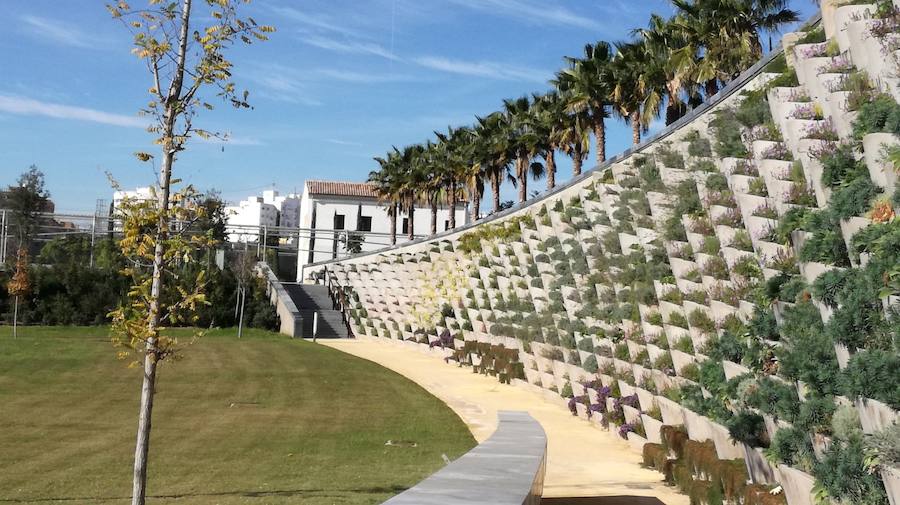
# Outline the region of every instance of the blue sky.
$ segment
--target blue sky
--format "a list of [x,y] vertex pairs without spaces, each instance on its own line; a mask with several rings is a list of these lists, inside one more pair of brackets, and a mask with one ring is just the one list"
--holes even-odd
[[[578,56],[586,42],[625,39],[632,28],[644,25],[650,12],[668,13],[672,9],[666,0],[306,0],[256,0],[243,12],[278,29],[268,42],[231,52],[238,87],[249,89],[253,110],[235,110],[223,104],[196,121],[208,129],[229,132],[233,140],[226,145],[195,141],[176,163],[176,174],[201,189],[217,188],[232,202],[275,185],[284,193],[301,188],[304,179],[363,180],[376,165],[371,158],[397,146],[427,140],[433,131],[471,123],[476,116],[498,109],[503,99],[548,89],[547,81],[563,64],[563,55]],[[92,211],[98,198],[112,197],[107,171],[125,188],[153,183],[153,166],[134,160],[133,151],[152,151],[151,135],[142,130],[136,111],[146,102],[150,81],[140,62],[130,54],[130,37],[122,26],[110,19],[102,1],[0,0],[8,23],[0,35],[0,185],[12,184],[19,173],[34,163],[45,172],[52,197],[61,211]],[[620,152],[630,141],[630,133],[623,125],[611,125],[608,153]],[[812,1],[793,1],[804,18],[812,14]],[[569,164],[563,162],[559,181],[569,177]],[[541,181],[529,189],[543,188]]]

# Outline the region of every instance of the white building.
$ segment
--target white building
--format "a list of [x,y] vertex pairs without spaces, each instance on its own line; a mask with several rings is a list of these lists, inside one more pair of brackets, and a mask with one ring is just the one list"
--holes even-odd
[[139,187],[134,190],[118,190],[114,192],[112,205],[110,214],[113,219],[113,230],[119,232],[123,230],[122,211],[122,205],[126,200],[133,203],[151,200],[156,198],[152,187]]
[[124,201],[127,200],[134,202],[144,201],[154,199],[153,188],[149,187],[139,187],[134,190],[119,190],[114,192],[113,197],[112,211],[114,215],[118,214]]
[[227,222],[226,231],[229,242],[258,242],[261,234],[266,234],[266,228],[272,228],[276,227],[298,229],[299,219],[300,198],[293,193],[282,197],[276,190],[267,190],[260,196],[249,197],[235,206],[229,206],[225,208]]
[[240,202],[237,206],[225,206],[225,213],[227,221],[226,232],[229,242],[256,242],[260,239],[260,235],[265,227],[275,227],[278,223],[278,211],[274,204],[265,203],[263,197],[250,197]]
[[[306,264],[327,260],[348,254],[347,240],[363,240],[358,249],[364,252],[376,250],[390,245],[390,221],[386,205],[379,201],[374,185],[366,183],[323,181],[312,180],[305,182],[300,204],[299,222],[300,234],[298,264],[298,280],[302,279],[302,268]],[[412,224],[414,236],[421,237],[430,234],[431,212],[427,204],[416,207]],[[402,212],[397,216],[397,244],[408,242],[409,215]],[[449,230],[449,207],[441,206],[438,210],[437,228],[438,232]],[[465,202],[460,202],[456,209],[456,226],[462,226],[469,221]]]
[[279,214],[279,219],[278,226],[286,228],[291,228],[295,229],[299,227],[299,222],[300,196],[294,193],[284,196],[280,196],[278,191],[272,190],[263,191],[263,202],[275,206]]

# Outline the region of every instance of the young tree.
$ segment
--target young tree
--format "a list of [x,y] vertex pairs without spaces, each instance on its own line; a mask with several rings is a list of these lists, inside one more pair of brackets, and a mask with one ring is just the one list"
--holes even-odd
[[[166,2],[148,0],[145,8],[132,8],[125,0],[106,5],[114,19],[121,20],[133,35],[134,54],[144,62],[150,76],[150,101],[140,112],[153,121],[147,130],[156,136],[155,143],[161,147],[159,177],[155,205],[137,203],[126,223],[122,247],[127,256],[141,258],[153,267],[142,270],[140,260],[128,271],[134,277],[134,286],[129,294],[130,304],[114,312],[115,342],[143,354],[143,379],[134,466],[132,505],[143,505],[145,500],[147,461],[157,363],[177,352],[177,341],[160,335],[161,325],[181,321],[204,301],[201,293],[178,289],[174,297],[168,296],[174,288],[168,267],[189,249],[198,245],[198,236],[188,237],[169,229],[174,219],[192,219],[191,213],[202,214],[202,206],[187,204],[193,191],[174,192],[173,168],[178,154],[186,149],[188,141],[194,136],[226,138],[225,135],[196,127],[194,122],[200,110],[215,108],[206,95],[213,94],[236,108],[249,108],[246,91],[239,95],[232,79],[232,64],[225,56],[226,50],[235,44],[266,40],[273,28],[257,24],[252,18],[238,18],[238,5],[250,0],[182,0]],[[148,152],[137,152],[136,157],[144,162],[155,158]],[[197,291],[202,284],[202,275],[194,287]],[[193,21],[195,17],[208,25]]]
[[12,223],[16,230],[16,249],[27,248],[31,238],[37,228],[40,221],[39,214],[52,210],[49,205],[50,194],[45,188],[44,174],[33,164],[28,170],[20,175],[15,186],[9,186],[7,192],[7,205],[11,212]]
[[14,274],[7,286],[9,294],[14,297],[15,303],[14,307],[13,330],[13,337],[17,339],[17,327],[18,309],[20,297],[27,295],[31,290],[31,284],[28,272],[28,253],[26,248],[20,247],[17,254],[16,266]]

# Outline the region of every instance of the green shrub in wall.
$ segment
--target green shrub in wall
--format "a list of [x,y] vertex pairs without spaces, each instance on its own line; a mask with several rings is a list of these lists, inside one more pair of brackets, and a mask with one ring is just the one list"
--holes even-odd
[[855,138],[862,139],[866,134],[882,132],[900,135],[900,105],[889,95],[885,94],[881,94],[868,103],[861,106],[859,110],[859,114],[853,126],[853,133]]
[[772,117],[769,105],[765,94],[765,90],[757,90],[759,91],[744,92],[745,99],[738,105],[735,114],[735,118],[740,124],[746,128],[751,128],[771,122]]
[[727,421],[726,426],[728,428],[730,437],[734,442],[746,444],[752,447],[769,447],[769,442],[764,419],[759,414],[748,411],[741,411]]
[[721,157],[745,158],[749,154],[741,136],[741,124],[736,119],[734,109],[725,109],[714,113],[714,117],[710,123],[715,135],[715,151]]
[[780,462],[808,472],[812,469],[813,463],[815,460],[811,442],[807,432],[797,427],[788,427],[777,430],[771,442],[769,447],[765,452],[766,458],[771,462],[775,463]]
[[709,140],[701,135],[699,131],[695,130],[686,135],[684,140],[688,142],[688,152],[691,157],[707,157],[712,156],[711,144]]
[[834,341],[842,343],[851,349],[864,348],[890,348],[898,322],[886,319],[879,295],[879,290],[883,284],[858,271],[853,275],[849,275],[843,287],[836,296],[836,300],[840,305],[834,312],[825,327],[826,334]]
[[598,366],[596,358],[594,355],[590,355],[587,359],[584,360],[582,364],[582,368],[589,373],[593,374],[598,372]]
[[772,378],[764,377],[758,381],[756,388],[751,390],[746,399],[747,403],[763,412],[788,422],[793,422],[799,412],[799,398],[795,387]]
[[842,186],[833,192],[829,203],[829,207],[836,217],[841,219],[845,219],[856,216],[862,216],[867,213],[871,207],[871,202],[881,193],[881,189],[874,185],[867,172]]
[[849,267],[850,263],[848,254],[838,221],[835,215],[826,210],[810,214],[806,222],[806,230],[813,234],[804,243],[799,255],[799,260],[808,262],[812,261],[844,267]]
[[798,415],[795,421],[795,425],[809,432],[826,435],[831,435],[832,431],[832,418],[836,408],[835,399],[831,396],[808,395],[801,404]]
[[811,302],[805,301],[786,310],[781,331],[788,345],[775,349],[779,362],[779,373],[790,380],[802,380],[810,390],[822,395],[839,395],[839,370],[832,340],[825,334],[819,311]]
[[888,351],[876,349],[863,350],[853,355],[841,376],[842,393],[853,398],[858,397],[870,398],[881,401],[895,409],[900,409],[900,383],[897,379],[897,372],[900,368],[900,356],[893,350]]
[[699,375],[698,382],[710,392],[714,396],[723,396],[726,383],[726,378],[723,365],[720,360],[706,360],[699,364]]
[[876,474],[869,471],[864,450],[864,444],[861,436],[854,436],[846,440],[838,440],[830,445],[820,460],[814,464],[812,473],[816,478],[816,498],[824,500],[831,499],[841,503],[851,503],[855,505],[887,505],[888,501],[883,484]]
[[873,459],[872,463],[882,466],[900,467],[900,423],[893,423],[892,425],[866,438],[864,441],[867,454],[871,455]]

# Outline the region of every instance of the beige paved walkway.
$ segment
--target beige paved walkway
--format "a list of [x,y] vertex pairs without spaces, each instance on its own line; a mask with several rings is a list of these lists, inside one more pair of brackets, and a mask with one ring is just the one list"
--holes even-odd
[[495,429],[498,410],[525,410],[540,422],[548,437],[548,461],[544,492],[544,497],[593,497],[630,496],[655,497],[667,505],[688,505],[689,499],[661,483],[661,474],[640,467],[640,456],[630,449],[629,445],[615,434],[603,431],[582,420],[572,417],[566,409],[548,401],[540,394],[512,386],[499,384],[495,378],[472,373],[470,369],[446,364],[438,357],[385,340],[364,338],[349,340],[319,340],[323,344],[374,362],[401,374],[417,383],[449,405],[469,427],[479,443],[489,437]]

